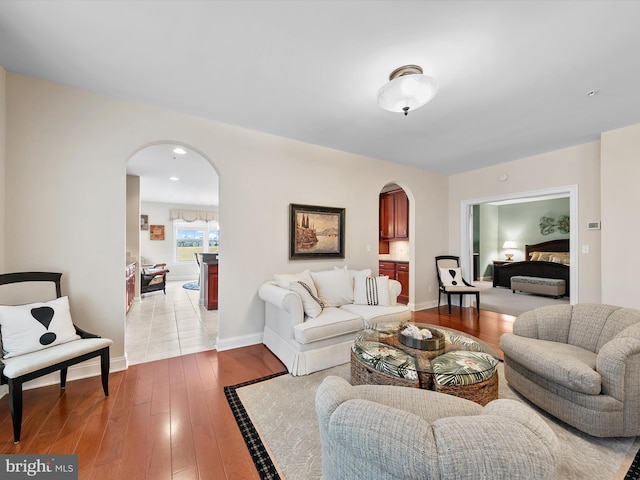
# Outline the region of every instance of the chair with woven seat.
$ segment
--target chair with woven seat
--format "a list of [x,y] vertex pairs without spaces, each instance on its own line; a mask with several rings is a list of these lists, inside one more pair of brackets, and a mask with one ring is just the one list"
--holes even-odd
[[460,306],[462,307],[463,295],[475,295],[476,299],[476,310],[479,315],[480,295],[480,290],[476,287],[465,280],[462,275],[460,267],[459,257],[450,255],[435,256],[436,271],[439,284],[438,305],[438,309],[440,306],[441,294],[447,294],[448,309],[449,315],[451,312],[451,295],[460,295]]
[[23,383],[60,370],[60,387],[65,389],[68,367],[99,356],[103,393],[108,396],[108,380],[110,365],[109,349],[113,341],[87,332],[76,326],[71,319],[68,297],[61,295],[61,273],[43,272],[19,272],[15,273],[0,274],[0,344],[2,351],[0,362],[0,384],[7,384],[9,391],[8,397],[14,432],[14,443],[18,443],[21,435],[23,403],[22,396]]

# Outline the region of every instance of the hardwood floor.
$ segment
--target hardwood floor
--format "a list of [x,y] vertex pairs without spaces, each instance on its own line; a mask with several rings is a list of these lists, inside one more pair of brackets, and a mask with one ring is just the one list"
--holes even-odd
[[[79,454],[79,479],[149,479],[153,480],[174,479],[259,479],[258,475],[228,405],[222,388],[285,370],[279,360],[262,344],[223,352],[209,351],[130,366],[127,371],[112,373],[110,377],[110,397],[104,398],[98,377],[68,382],[66,390],[62,391],[56,385],[24,391],[24,413],[21,444],[13,445],[11,419],[6,396],[0,399],[0,453],[57,454]],[[481,338],[499,351],[498,338],[503,332],[511,332],[513,317],[481,310],[479,317],[472,308],[454,308],[450,316],[445,308],[414,312],[413,321],[442,325],[464,331]]]

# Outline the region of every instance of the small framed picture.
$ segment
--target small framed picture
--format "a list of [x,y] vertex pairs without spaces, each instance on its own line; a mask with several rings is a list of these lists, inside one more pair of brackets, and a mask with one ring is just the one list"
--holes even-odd
[[140,229],[143,230],[149,230],[148,215],[140,215]]
[[345,209],[329,207],[290,204],[290,259],[341,258],[345,257],[344,245],[345,239]]
[[164,225],[151,225],[150,228],[150,240],[164,240],[165,238],[165,229]]

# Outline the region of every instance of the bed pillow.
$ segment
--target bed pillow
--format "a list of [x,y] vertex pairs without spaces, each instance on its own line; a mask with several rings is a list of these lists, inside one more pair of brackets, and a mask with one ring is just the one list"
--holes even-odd
[[538,261],[540,256],[541,252],[537,251],[535,251],[530,254],[531,259],[530,257],[531,262],[532,261]]
[[313,294],[309,285],[301,281],[291,282],[289,289],[298,294],[301,298],[305,315],[310,318],[316,318],[321,314],[324,308],[324,304],[318,297]]
[[326,307],[338,307],[347,304],[353,304],[353,287],[351,280],[347,271],[343,269],[336,269],[332,270],[317,272],[311,272],[311,276],[317,289],[317,295]]
[[440,278],[444,286],[464,286],[464,282],[462,281],[461,268],[439,268],[440,274]]
[[387,276],[370,277],[360,275],[354,277],[354,299],[353,303],[357,305],[369,305],[388,306],[390,305],[389,282],[389,277]]
[[72,321],[70,313],[68,297],[64,296],[48,302],[41,302],[16,306],[0,306],[0,328],[4,359],[40,350],[60,344],[79,339]]

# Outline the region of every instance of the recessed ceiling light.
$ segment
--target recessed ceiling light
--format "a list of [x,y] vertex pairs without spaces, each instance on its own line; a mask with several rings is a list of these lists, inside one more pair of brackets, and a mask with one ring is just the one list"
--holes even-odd
[[174,153],[182,155],[187,153],[188,152],[184,149],[180,147],[177,147],[173,149],[173,151]]
[[591,97],[592,97],[598,94],[599,92],[596,90],[592,90],[588,92],[587,91],[586,96]]
[[171,181],[177,181],[181,180],[177,177],[173,176],[169,178]]

